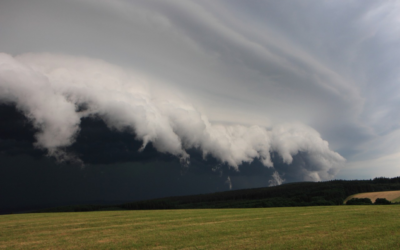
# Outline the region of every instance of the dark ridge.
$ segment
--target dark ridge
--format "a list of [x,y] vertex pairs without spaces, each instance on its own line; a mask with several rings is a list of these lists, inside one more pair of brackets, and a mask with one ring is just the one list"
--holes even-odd
[[66,212],[89,211],[118,210],[140,210],[163,209],[184,209],[219,208],[246,208],[271,207],[321,206],[342,205],[345,198],[351,195],[364,192],[374,192],[383,191],[400,190],[400,177],[390,178],[379,177],[372,180],[335,180],[324,182],[304,182],[290,183],[283,185],[272,187],[248,189],[230,191],[207,194],[173,197],[140,201],[116,205],[84,205],[52,208],[41,210],[36,212]]

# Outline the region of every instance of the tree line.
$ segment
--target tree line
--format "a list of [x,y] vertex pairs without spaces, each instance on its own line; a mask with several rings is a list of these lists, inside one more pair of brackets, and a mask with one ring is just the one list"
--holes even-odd
[[269,207],[285,207],[308,206],[319,206],[342,205],[344,201],[348,196],[359,193],[400,190],[400,177],[390,178],[379,177],[369,180],[335,180],[324,182],[306,182],[290,183],[272,187],[237,190],[207,194],[184,196],[139,201],[117,205],[108,206],[102,205],[93,205],[62,207],[43,210],[39,212],[83,211],[120,210],[120,209],[131,210],[170,209],[188,209],[211,208],[246,208]]

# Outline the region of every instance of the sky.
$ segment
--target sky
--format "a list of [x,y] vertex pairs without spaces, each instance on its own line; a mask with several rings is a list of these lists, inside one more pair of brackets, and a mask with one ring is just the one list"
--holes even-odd
[[314,0],[292,1],[234,1],[70,0],[1,0],[0,8],[0,190],[5,206],[17,207],[99,201],[125,201],[277,185],[297,181],[323,181],[335,179],[364,179],[400,176],[400,146],[400,3],[396,1],[320,1]]

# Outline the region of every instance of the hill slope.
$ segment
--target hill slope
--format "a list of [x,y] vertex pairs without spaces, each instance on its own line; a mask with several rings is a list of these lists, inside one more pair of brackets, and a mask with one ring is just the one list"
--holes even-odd
[[400,199],[400,191],[381,191],[379,192],[375,192],[361,193],[353,195],[350,196],[345,199],[344,204],[349,200],[353,198],[368,198],[374,203],[377,198],[384,198],[390,201],[394,202]]
[[394,178],[376,178],[372,180],[355,180],[351,181],[337,180],[325,182],[309,182],[291,183],[273,187],[229,191],[216,193],[197,195],[176,197],[172,197],[127,203],[119,205],[108,206],[100,205],[90,205],[63,207],[41,210],[40,212],[82,211],[115,210],[123,209],[132,210],[163,209],[213,208],[239,208],[272,207],[306,206],[333,205],[341,205],[348,196],[360,193],[371,192],[400,190],[400,177]]

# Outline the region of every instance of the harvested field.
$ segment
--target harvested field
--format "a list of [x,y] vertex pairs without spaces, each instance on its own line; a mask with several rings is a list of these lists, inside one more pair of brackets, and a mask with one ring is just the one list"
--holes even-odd
[[277,208],[235,209],[154,210],[142,211],[115,211],[93,212],[0,215],[0,249],[187,249],[400,249],[400,219],[398,215],[400,204],[390,206],[345,206]]
[[390,201],[394,202],[400,199],[400,191],[384,191],[380,192],[377,192],[361,193],[353,195],[350,196],[345,199],[344,203],[353,198],[369,198],[374,203],[377,198],[385,198]]

